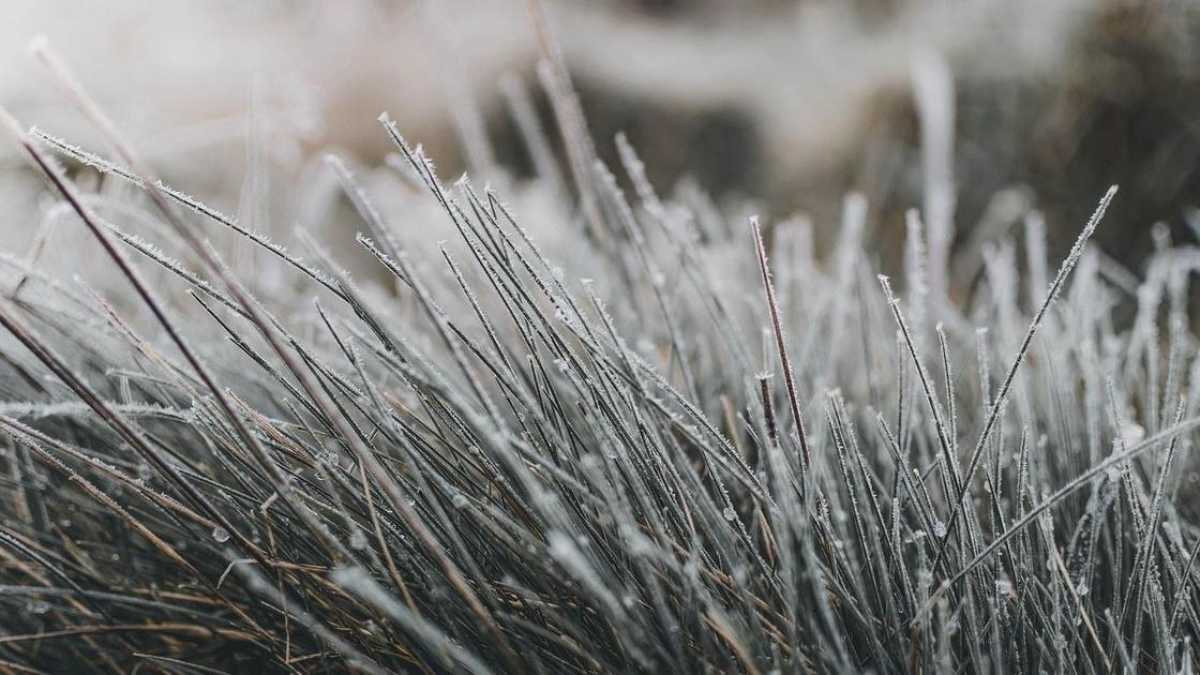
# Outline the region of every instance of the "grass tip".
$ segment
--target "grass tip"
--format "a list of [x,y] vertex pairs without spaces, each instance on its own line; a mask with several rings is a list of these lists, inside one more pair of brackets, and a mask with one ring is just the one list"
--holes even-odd
[[31,38],[28,44],[28,48],[30,53],[38,57],[44,57],[49,48],[49,39],[47,35],[43,33],[39,33]]

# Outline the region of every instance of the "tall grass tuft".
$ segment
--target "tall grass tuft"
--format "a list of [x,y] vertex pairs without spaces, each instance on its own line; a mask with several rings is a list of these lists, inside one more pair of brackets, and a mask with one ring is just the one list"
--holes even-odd
[[[1032,214],[1018,240],[997,242],[969,299],[955,305],[946,288],[947,213],[939,213],[934,257],[919,215],[909,214],[903,294],[873,272],[863,230],[869,205],[852,195],[835,251],[815,257],[806,223],[731,219],[693,190],[662,196],[648,180],[634,148],[618,137],[620,168],[597,163],[562,68],[541,70],[570,146],[570,172],[558,166],[518,82],[505,85],[549,199],[582,194],[581,209],[523,210],[466,178],[449,185],[387,115],[380,118],[380,142],[393,144],[397,182],[421,188],[403,199],[414,216],[432,206],[455,239],[430,246],[339,158],[328,166],[361,220],[358,241],[388,283],[358,282],[313,236],[301,236],[304,258],[158,179],[55,56],[41,52],[70,96],[110,141],[111,153],[94,153],[6,118],[16,140],[81,226],[76,256],[107,256],[141,304],[128,316],[83,283],[48,279],[30,258],[0,257],[0,429],[0,671],[321,672],[1015,672],[1188,671],[1193,667],[1200,549],[1192,442],[1200,423],[1200,365],[1188,305],[1190,275],[1200,264],[1196,248],[1162,242],[1140,279],[1087,244],[1116,191],[1106,193],[1052,279],[1041,219]],[[161,225],[161,242],[136,235],[72,183],[63,164],[83,164],[132,188],[128,206]],[[261,293],[258,277],[225,263],[208,240],[228,230],[263,252],[312,303]]]

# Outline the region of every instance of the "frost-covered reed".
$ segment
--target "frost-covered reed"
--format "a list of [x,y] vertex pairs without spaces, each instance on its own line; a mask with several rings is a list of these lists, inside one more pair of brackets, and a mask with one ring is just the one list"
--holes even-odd
[[[599,672],[1191,672],[1197,617],[1197,478],[1189,453],[1200,421],[1200,366],[1188,303],[1197,250],[1159,237],[1159,248],[1139,278],[1086,244],[1116,190],[1108,192],[1053,276],[1042,221],[1032,213],[1016,239],[997,241],[967,302],[952,303],[946,290],[945,221],[933,260],[919,214],[909,214],[903,294],[874,272],[863,228],[870,205],[851,195],[835,249],[817,257],[807,223],[732,219],[695,191],[663,196],[648,181],[635,149],[618,138],[621,167],[599,165],[569,99],[556,102],[571,154],[569,172],[555,164],[535,123],[523,124],[556,209],[520,209],[467,179],[443,184],[431,162],[382,116],[379,142],[394,143],[398,180],[421,187],[396,212],[337,159],[330,169],[363,220],[358,239],[389,283],[359,283],[311,236],[303,259],[154,176],[77,85],[69,91],[111,140],[111,158],[90,153],[36,130],[12,129],[81,230],[76,256],[107,256],[128,281],[142,308],[127,318],[84,285],[46,278],[28,258],[2,257],[0,320],[9,337],[0,347],[0,669],[22,672],[132,671]],[[58,163],[85,164],[140,191],[127,205],[159,223],[163,242],[136,236],[81,194]],[[258,274],[236,273],[206,241],[225,229],[245,238],[293,281],[259,297]],[[394,219],[434,206],[454,242],[404,234]],[[547,89],[570,95],[560,72],[546,67]],[[587,196],[587,209],[573,212],[566,190]],[[145,281],[158,268],[171,284]]]

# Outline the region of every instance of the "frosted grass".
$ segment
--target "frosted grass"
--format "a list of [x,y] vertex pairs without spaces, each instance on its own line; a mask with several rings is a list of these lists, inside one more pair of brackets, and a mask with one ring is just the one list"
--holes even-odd
[[[0,321],[7,333],[0,350],[0,667],[18,671],[131,670],[318,672],[1009,672],[1182,671],[1192,667],[1200,533],[1193,521],[1200,374],[1187,298],[1196,252],[1161,237],[1143,276],[1121,269],[1088,244],[1116,190],[1106,192],[1052,279],[1043,220],[1030,213],[1021,232],[993,248],[980,283],[960,306],[948,302],[953,177],[946,175],[948,91],[935,63],[922,64],[923,128],[940,139],[929,157],[928,229],[916,210],[907,215],[903,286],[871,282],[864,198],[847,197],[839,240],[828,260],[814,254],[806,220],[733,219],[693,186],[663,193],[625,138],[614,139],[621,167],[599,164],[552,42],[541,74],[571,151],[569,171],[559,166],[520,82],[504,86],[545,190],[568,207],[528,212],[466,178],[449,185],[390,117],[381,117],[380,140],[424,196],[405,195],[414,217],[435,207],[455,241],[436,244],[426,258],[360,169],[331,155],[328,168],[362,219],[356,241],[391,284],[358,282],[318,240],[300,235],[306,261],[154,176],[76,82],[69,93],[105,133],[116,159],[9,124],[54,193],[93,238],[85,253],[110,256],[144,305],[125,317],[94,290],[44,277],[35,257],[0,257]],[[236,275],[206,242],[208,229],[232,231],[273,255],[263,258],[298,275],[293,298],[264,293],[258,275]],[[90,166],[143,192],[113,206],[81,195],[57,160]],[[126,220],[162,223],[169,236],[127,234]],[[163,288],[141,276],[152,267],[163,271]]]

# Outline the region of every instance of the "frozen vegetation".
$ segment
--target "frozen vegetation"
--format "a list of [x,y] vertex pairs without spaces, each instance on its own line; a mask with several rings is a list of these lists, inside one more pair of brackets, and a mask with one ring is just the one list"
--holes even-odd
[[[360,282],[316,235],[290,251],[161,180],[51,54],[42,54],[107,146],[85,150],[9,119],[12,133],[56,200],[55,217],[79,232],[69,256],[105,259],[125,285],[120,309],[80,281],[45,276],[38,249],[0,259],[0,429],[0,669],[16,672],[614,672],[1191,672],[1198,617],[1199,491],[1191,451],[1200,421],[1200,360],[1188,306],[1198,251],[1156,232],[1156,251],[1143,270],[1129,271],[1087,243],[1117,191],[1105,193],[1063,260],[1048,259],[1045,222],[1036,213],[985,252],[979,283],[952,292],[953,178],[930,141],[925,205],[909,214],[903,253],[874,250],[863,228],[871,204],[850,194],[831,250],[816,252],[808,221],[763,222],[724,210],[698,190],[659,194],[632,146],[617,137],[620,166],[599,164],[564,69],[549,61],[540,72],[556,117],[553,131],[519,119],[540,174],[531,184],[444,179],[386,115],[377,124],[378,143],[393,145],[386,179],[363,180],[355,166],[331,156],[328,183],[356,208],[359,246],[376,268]],[[935,61],[918,74],[927,140],[937,139],[947,95]],[[123,200],[86,193],[70,177],[84,166],[126,186]],[[260,253],[252,266],[229,262],[207,241],[232,231]],[[905,274],[893,282],[876,274],[875,262],[892,254]],[[564,138],[565,162],[552,156],[550,135]],[[150,223],[152,235],[131,234],[130,221]]]

